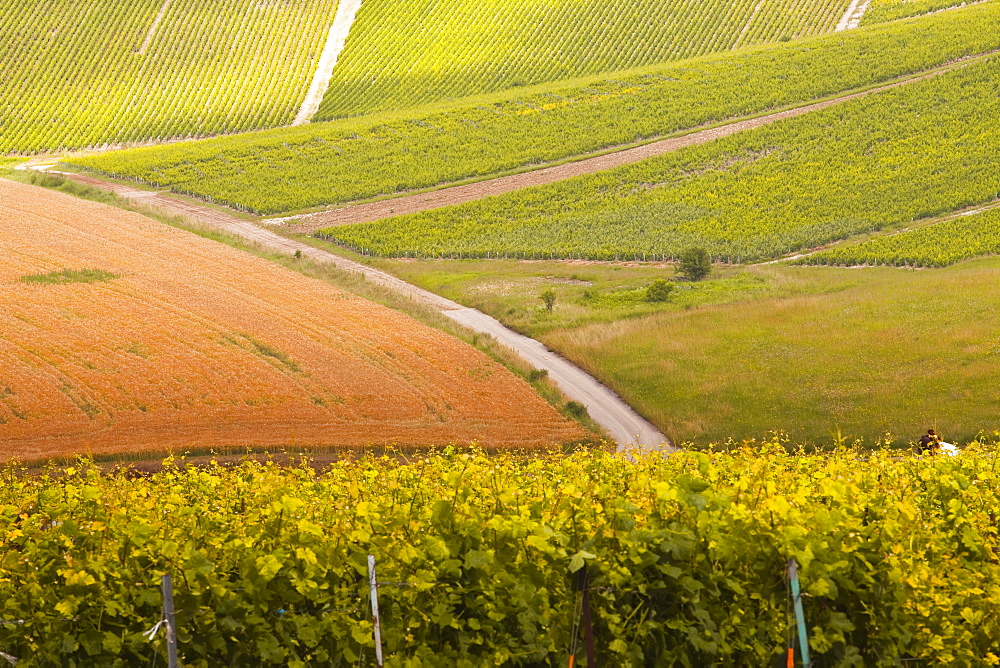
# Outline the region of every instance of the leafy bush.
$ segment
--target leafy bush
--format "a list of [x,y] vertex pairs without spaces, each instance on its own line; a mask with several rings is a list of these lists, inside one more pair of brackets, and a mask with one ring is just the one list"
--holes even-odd
[[706,249],[699,247],[694,247],[681,252],[679,260],[679,273],[689,280],[694,281],[699,281],[708,276],[711,270],[711,260]]
[[675,286],[664,279],[655,279],[646,290],[646,300],[650,302],[664,302],[668,300]]
[[550,289],[546,289],[538,296],[543,302],[546,310],[550,312],[552,311],[556,300],[556,294],[554,290]]

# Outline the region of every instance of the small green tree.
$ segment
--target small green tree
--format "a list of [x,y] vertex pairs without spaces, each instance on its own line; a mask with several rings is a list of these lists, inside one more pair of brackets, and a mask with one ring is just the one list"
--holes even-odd
[[554,304],[556,300],[556,294],[553,289],[548,289],[544,291],[538,296],[543,302],[547,311],[551,312],[553,310]]
[[707,276],[711,270],[711,261],[707,251],[703,248],[699,247],[693,247],[682,252],[680,256],[679,273],[691,281],[699,281]]
[[673,284],[664,279],[656,279],[647,287],[645,299],[649,302],[664,302],[668,300],[674,288]]

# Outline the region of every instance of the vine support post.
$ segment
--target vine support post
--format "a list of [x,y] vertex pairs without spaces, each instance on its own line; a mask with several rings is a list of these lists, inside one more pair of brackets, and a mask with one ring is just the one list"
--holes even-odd
[[808,637],[802,602],[801,593],[798,575],[797,563],[793,557],[787,561],[787,567],[795,614],[803,667],[810,668],[811,664],[809,652]]
[[596,664],[596,657],[593,633],[593,626],[591,606],[588,569],[585,562],[582,568],[582,597],[584,637],[588,668],[595,668]]
[[166,634],[168,657],[168,668],[179,668],[178,657],[177,641],[175,621],[175,613],[172,586],[172,577],[168,574],[164,574],[161,579],[161,584],[163,599],[163,612],[166,623]]
[[373,617],[373,627],[376,656],[376,661],[378,668],[383,668],[383,661],[380,618],[378,604],[378,591],[375,567],[375,557],[369,553],[368,558],[368,566],[372,613]]

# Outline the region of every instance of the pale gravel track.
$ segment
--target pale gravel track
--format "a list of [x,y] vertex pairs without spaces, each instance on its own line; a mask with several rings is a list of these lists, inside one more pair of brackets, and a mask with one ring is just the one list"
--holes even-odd
[[835,32],[854,29],[858,27],[868,8],[872,0],[853,0],[849,6],[835,28]]
[[543,344],[515,332],[488,315],[408,283],[388,273],[336,255],[262,228],[255,223],[237,218],[223,211],[161,193],[148,191],[84,175],[52,170],[41,164],[37,169],[61,175],[79,182],[112,192],[121,197],[170,215],[179,215],[256,243],[271,250],[291,254],[300,251],[303,256],[348,271],[359,273],[371,282],[391,289],[437,311],[473,331],[493,336],[499,343],[513,350],[537,369],[543,369],[566,396],[586,406],[589,414],[618,443],[620,452],[632,452],[640,449],[670,452],[675,450],[668,438],[628,406],[618,395],[572,363],[545,348]]
[[310,121],[317,111],[327,90],[335,66],[344,47],[362,0],[339,0],[337,10],[315,73],[305,98],[292,124],[294,127]]
[[[939,217],[927,218],[916,221],[911,225],[897,229],[891,232],[878,235],[882,238],[887,238],[911,232],[964,217],[968,217],[1000,208],[1000,200],[995,200],[991,202],[971,206]],[[856,242],[849,239],[834,242],[802,253],[798,253],[775,259],[756,263],[749,266],[763,266],[791,262],[814,255],[835,248],[846,245],[851,245]],[[855,265],[859,267],[867,267],[872,265]],[[830,265],[834,266],[844,266],[842,265]]]

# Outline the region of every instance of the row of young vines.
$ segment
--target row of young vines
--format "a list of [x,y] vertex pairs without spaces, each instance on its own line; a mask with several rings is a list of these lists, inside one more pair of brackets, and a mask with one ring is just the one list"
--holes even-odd
[[1000,48],[1000,5],[993,4],[937,15],[904,24],[882,26],[769,47],[725,57],[718,56],[513,94],[509,93],[443,110],[355,119],[201,141],[116,152],[69,161],[83,167],[193,195],[260,214],[268,214],[373,197],[551,161],[733,117],[752,114],[921,71],[958,58]]
[[5,67],[0,92],[0,155],[140,142],[149,139],[201,136],[262,128],[290,122],[308,87],[336,9],[337,0],[299,0],[289,3],[224,0],[210,4],[191,0],[95,0],[85,3],[63,0],[41,3],[31,0],[0,0],[0,62]]
[[910,230],[875,237],[858,243],[845,245],[810,255],[798,261],[803,264],[836,265],[943,267],[974,257],[1000,254],[1000,208],[966,214],[940,222]]
[[988,0],[871,0],[869,5],[861,21],[861,25],[868,25],[898,20],[903,18],[912,17],[983,1]]
[[932,78],[617,169],[451,207],[363,224],[326,228],[320,234],[335,242],[380,256],[515,256],[537,253],[596,259],[650,255],[676,257],[683,249],[702,245],[714,259],[741,262],[761,260],[991,201],[1000,196],[1000,166],[995,159],[1000,143],[995,127],[1000,110],[996,89],[1000,60],[996,57]]
[[164,634],[148,633],[161,618],[160,575],[172,574],[182,665],[354,665],[374,658],[366,555],[374,554],[378,567],[381,636],[388,665],[469,667],[485,665],[565,666],[576,647],[578,665],[585,665],[580,618],[580,572],[586,565],[594,647],[600,665],[769,665],[786,652],[794,622],[788,611],[787,559],[799,563],[808,639],[816,665],[898,665],[907,659],[950,665],[996,665],[1000,631],[1000,567],[997,560],[997,444],[975,443],[955,458],[843,449],[824,454],[790,454],[777,442],[721,453],[687,453],[632,461],[599,452],[524,458],[448,450],[403,461],[395,458],[342,461],[323,471],[246,462],[234,467],[185,468],[172,461],[154,475],[104,474],[89,463],[29,476],[13,465],[0,470],[0,652],[25,665],[148,665],[164,656]]
[[849,3],[845,0],[636,0],[613,4],[598,0],[544,0],[527,3],[519,0],[436,0],[418,3],[402,3],[391,0],[364,0],[317,119],[326,120],[412,106],[522,86],[676,60],[749,45],[789,39],[831,31]]

